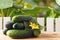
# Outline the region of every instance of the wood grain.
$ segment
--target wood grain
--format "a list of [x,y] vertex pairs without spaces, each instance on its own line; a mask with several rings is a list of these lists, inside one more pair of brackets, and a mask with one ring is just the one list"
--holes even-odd
[[58,32],[43,32],[36,38],[32,38],[20,39],[13,39],[9,37],[4,35],[1,30],[0,33],[0,40],[60,40],[60,32],[56,33]]

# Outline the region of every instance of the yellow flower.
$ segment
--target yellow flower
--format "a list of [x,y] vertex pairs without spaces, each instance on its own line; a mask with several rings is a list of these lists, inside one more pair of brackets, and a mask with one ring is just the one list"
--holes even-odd
[[31,21],[29,26],[33,29],[39,29],[38,24],[37,26],[34,22],[33,24]]
[[24,8],[27,8],[28,4],[26,1],[24,4]]
[[22,1],[20,0],[16,0],[17,3],[20,3]]

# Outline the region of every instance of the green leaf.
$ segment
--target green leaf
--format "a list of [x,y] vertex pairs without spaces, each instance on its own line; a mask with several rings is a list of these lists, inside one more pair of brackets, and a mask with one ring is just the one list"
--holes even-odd
[[50,11],[49,17],[55,18],[56,15],[53,9],[54,8],[49,7]]
[[27,15],[35,17],[38,17],[39,13],[40,15],[41,9],[38,7],[37,7],[32,10],[23,10],[22,16],[23,15]]
[[53,8],[49,7],[48,8],[45,15],[44,16],[45,18],[49,17],[54,18],[56,17],[56,13],[55,13]]
[[0,0],[0,9],[3,9],[8,8],[13,6],[13,0]]
[[41,0],[35,0],[33,1],[37,4],[39,4]]

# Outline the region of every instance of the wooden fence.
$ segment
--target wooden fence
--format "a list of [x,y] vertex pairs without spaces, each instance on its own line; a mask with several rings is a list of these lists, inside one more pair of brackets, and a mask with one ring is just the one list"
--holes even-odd
[[[46,26],[44,25],[45,24],[45,21],[43,17],[39,17],[39,18],[37,18],[37,21],[41,26],[43,26],[43,29],[41,30],[43,32],[45,30],[45,26],[47,31],[47,32],[54,32],[55,29],[55,32],[60,32],[60,18],[46,18]],[[5,24],[9,21],[11,20],[10,17],[4,17],[4,22],[3,25],[4,25],[4,29],[5,29]],[[0,17],[0,30],[2,30],[2,17]],[[54,21],[54,19],[56,20]],[[54,23],[54,22],[56,22]]]
[[45,30],[45,26],[46,27],[46,31],[49,32],[55,32],[53,31],[58,32],[60,32],[60,18],[46,18],[46,26],[45,25],[44,26],[45,22],[44,18],[39,18],[41,17],[37,18],[37,22],[42,26],[43,26],[43,29],[41,31],[43,32]]
[[7,28],[5,26],[7,22],[11,20],[10,17],[4,17],[3,23],[2,21],[2,17],[0,17],[0,30],[2,30],[2,22],[3,24],[3,29]]

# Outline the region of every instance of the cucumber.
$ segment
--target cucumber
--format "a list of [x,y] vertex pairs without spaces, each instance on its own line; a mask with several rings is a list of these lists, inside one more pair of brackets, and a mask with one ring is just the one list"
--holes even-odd
[[33,35],[32,31],[22,30],[10,30],[8,31],[7,32],[7,36],[8,36],[15,39],[20,38],[26,38],[34,36]]
[[33,18],[31,16],[19,15],[15,16],[12,18],[13,23],[14,22],[19,22],[17,23],[21,22],[20,23],[25,21],[29,21]]

